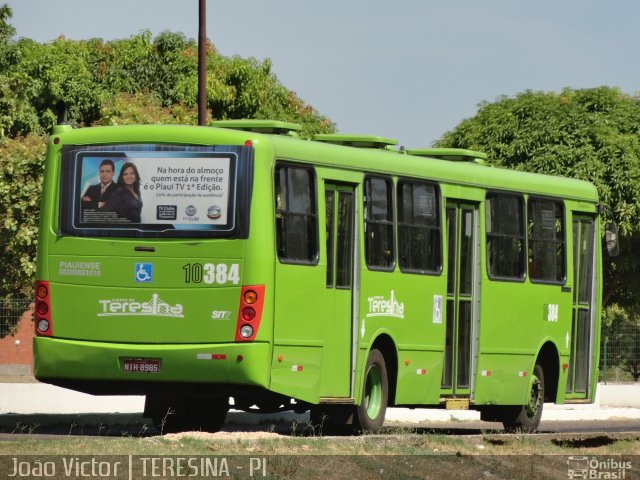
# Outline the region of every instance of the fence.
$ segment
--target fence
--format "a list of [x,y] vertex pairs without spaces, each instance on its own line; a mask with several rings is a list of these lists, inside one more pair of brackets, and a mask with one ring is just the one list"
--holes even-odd
[[640,323],[636,323],[629,321],[623,322],[615,322],[610,326],[603,327],[602,334],[600,368],[600,381],[607,382],[637,382],[640,377]]
[[0,340],[8,335],[14,334],[24,313],[28,311],[33,300],[22,298],[12,298],[8,299],[0,299]]

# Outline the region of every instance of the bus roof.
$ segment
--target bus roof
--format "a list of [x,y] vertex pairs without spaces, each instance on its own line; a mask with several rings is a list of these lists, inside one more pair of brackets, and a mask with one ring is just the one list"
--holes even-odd
[[[353,148],[328,144],[320,146],[315,142],[295,140],[284,137],[272,137],[276,150],[276,157],[286,159],[296,159],[311,162],[317,165],[340,166],[344,168],[360,170],[370,173],[389,174],[407,177],[417,177],[435,181],[477,187],[492,190],[502,190],[526,193],[531,193],[585,201],[592,203],[598,201],[598,194],[594,185],[586,181],[557,176],[525,172],[489,166],[484,164],[485,154],[476,155],[480,152],[462,151],[462,155],[475,158],[481,161],[471,161],[469,157],[462,161],[448,161],[446,157],[418,155],[396,151],[381,149],[369,149]],[[448,153],[452,154],[454,150],[448,149]]]
[[447,148],[431,148],[427,149],[407,150],[407,154],[411,155],[422,156],[438,159],[452,161],[468,161],[483,164],[488,157],[485,153],[465,149]]
[[348,146],[363,148],[380,148],[385,149],[397,144],[398,140],[378,136],[370,135],[335,134],[318,134],[313,136],[313,140],[337,145]]
[[[538,174],[487,166],[473,160],[477,159],[483,161],[486,157],[484,153],[458,149],[430,149],[399,151],[386,148],[356,148],[325,141],[305,140],[286,134],[295,130],[283,121],[273,130],[273,122],[264,121],[263,125],[255,126],[268,134],[234,128],[230,121],[224,128],[169,125],[141,125],[71,129],[67,126],[57,126],[51,138],[57,137],[62,143],[79,145],[92,144],[175,143],[202,145],[216,144],[243,145],[249,140],[257,150],[271,147],[276,158],[361,171],[370,173],[422,178],[434,181],[498,190],[538,194],[594,202],[599,199],[595,186],[588,182],[559,176]],[[368,139],[383,141],[390,140],[372,136]],[[362,138],[366,137],[344,135],[344,138]]]

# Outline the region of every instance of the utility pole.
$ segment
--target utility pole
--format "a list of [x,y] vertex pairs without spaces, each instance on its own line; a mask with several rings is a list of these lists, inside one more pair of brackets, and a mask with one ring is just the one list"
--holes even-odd
[[206,44],[207,40],[206,33],[206,0],[199,0],[199,25],[198,48],[198,125],[202,126],[206,126],[207,113],[206,106],[207,102],[206,83]]

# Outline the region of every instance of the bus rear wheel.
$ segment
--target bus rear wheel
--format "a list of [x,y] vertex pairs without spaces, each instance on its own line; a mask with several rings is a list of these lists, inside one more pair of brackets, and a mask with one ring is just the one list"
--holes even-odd
[[544,375],[542,367],[536,363],[531,381],[528,402],[526,405],[514,409],[512,414],[505,417],[502,423],[507,431],[519,431],[531,433],[536,431],[540,422],[543,408],[544,398]]
[[354,427],[362,431],[377,430],[383,425],[388,401],[388,379],[386,365],[383,354],[378,349],[372,349],[369,353],[365,369],[362,397],[360,404],[356,407],[355,412]]
[[153,396],[147,395],[145,402],[145,416],[151,418],[155,426],[160,430],[161,434],[196,430],[196,431],[218,432],[224,424],[229,408],[228,398],[190,397],[175,397]]

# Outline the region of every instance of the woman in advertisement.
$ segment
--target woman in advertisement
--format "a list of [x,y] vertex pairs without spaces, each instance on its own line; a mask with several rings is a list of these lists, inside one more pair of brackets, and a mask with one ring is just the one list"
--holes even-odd
[[112,211],[116,213],[120,219],[126,219],[133,223],[140,223],[141,219],[141,215],[142,203],[140,191],[140,178],[136,165],[130,162],[128,162],[123,165],[117,180],[118,189],[114,192],[104,206],[102,210]]

